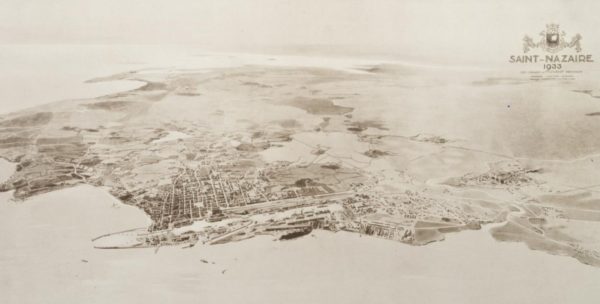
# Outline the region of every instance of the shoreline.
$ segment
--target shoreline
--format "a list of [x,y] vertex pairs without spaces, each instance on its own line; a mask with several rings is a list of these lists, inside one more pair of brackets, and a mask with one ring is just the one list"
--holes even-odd
[[[0,255],[14,256],[13,260],[0,260],[0,267],[7,278],[16,278],[12,291],[24,303],[39,303],[42,297],[55,298],[68,295],[53,290],[70,289],[69,298],[84,300],[91,291],[105,302],[130,303],[133,296],[148,303],[161,303],[163,299],[153,292],[134,291],[140,286],[159,284],[167,289],[183,286],[186,291],[178,294],[179,303],[194,303],[198,293],[203,293],[208,302],[236,302],[236,295],[222,292],[224,284],[244,295],[250,295],[246,302],[259,303],[267,299],[275,299],[299,280],[307,283],[287,296],[290,303],[327,303],[331,301],[316,295],[328,290],[337,297],[343,297],[338,290],[356,290],[346,302],[352,303],[352,298],[393,290],[392,294],[409,299],[418,299],[422,291],[433,283],[442,286],[461,286],[467,282],[476,285],[463,296],[452,288],[442,290],[439,297],[430,299],[429,303],[447,303],[449,299],[464,299],[456,303],[480,303],[481,297],[495,291],[494,285],[503,284],[506,292],[489,303],[506,303],[511,293],[520,292],[523,282],[547,275],[548,279],[540,286],[536,285],[519,295],[531,303],[548,303],[548,297],[539,293],[542,288],[564,286],[571,291],[576,282],[565,282],[564,277],[550,275],[558,271],[567,271],[570,275],[577,275],[591,283],[600,275],[597,270],[573,260],[531,250],[519,243],[499,242],[488,234],[488,224],[483,229],[451,234],[445,241],[432,243],[425,246],[414,246],[348,232],[316,231],[292,241],[277,241],[265,236],[219,245],[200,245],[184,250],[178,246],[163,247],[159,250],[94,250],[91,238],[107,228],[141,227],[140,209],[109,200],[116,199],[100,187],[89,186],[66,189],[36,197],[28,204],[0,204],[0,225],[11,232]],[[593,284],[583,285],[578,284],[577,294],[599,295]],[[348,287],[368,282],[377,283],[366,291]],[[41,283],[44,288],[31,293],[28,286]],[[35,252],[48,253],[39,261]],[[204,278],[207,285],[197,284],[199,278]],[[56,266],[61,265],[61,275],[56,275]],[[172,279],[165,284],[165,275]],[[322,277],[320,281],[313,280],[314,276]],[[476,278],[484,278],[478,285]],[[461,273],[459,277],[447,274]],[[524,267],[530,270],[522,273]],[[269,287],[266,293],[265,282]]]
[[76,85],[82,85],[90,87],[95,87],[96,92],[92,96],[80,97],[74,97],[52,100],[29,106],[22,108],[12,109],[7,112],[0,108],[0,117],[13,115],[33,110],[53,104],[72,101],[76,101],[89,99],[91,100],[125,92],[133,91],[144,87],[146,83],[140,80],[126,79],[118,79],[120,80],[115,80],[96,82],[91,82],[81,81],[71,84]]

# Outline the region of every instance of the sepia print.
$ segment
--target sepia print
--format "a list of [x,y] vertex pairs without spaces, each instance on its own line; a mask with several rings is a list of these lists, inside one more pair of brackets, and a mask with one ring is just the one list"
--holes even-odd
[[252,1],[6,1],[0,5],[0,303],[598,303],[600,299],[600,80],[597,3],[593,1],[368,1],[364,0]]

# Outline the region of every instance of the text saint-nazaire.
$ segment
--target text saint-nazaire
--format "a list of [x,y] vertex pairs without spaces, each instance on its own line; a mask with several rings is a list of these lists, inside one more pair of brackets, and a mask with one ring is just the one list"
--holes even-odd
[[510,56],[509,61],[511,63],[535,63],[539,62],[558,63],[573,63],[594,62],[591,54],[583,55],[559,55],[554,55],[514,55]]

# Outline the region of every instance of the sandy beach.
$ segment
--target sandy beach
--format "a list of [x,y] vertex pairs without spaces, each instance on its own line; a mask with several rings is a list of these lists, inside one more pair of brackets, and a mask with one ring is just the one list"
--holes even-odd
[[16,167],[16,163],[11,162],[6,160],[7,159],[0,158],[0,182],[3,182],[9,178],[13,173]]

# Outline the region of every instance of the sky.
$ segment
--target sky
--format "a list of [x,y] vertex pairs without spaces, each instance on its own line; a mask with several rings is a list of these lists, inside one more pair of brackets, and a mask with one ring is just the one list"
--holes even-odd
[[559,23],[568,34],[582,33],[584,46],[591,50],[600,50],[600,40],[592,40],[600,23],[597,13],[600,9],[599,1],[538,1],[507,0],[497,1],[474,0],[271,0],[117,0],[1,0],[0,5],[0,44],[195,44],[234,50],[270,48],[295,48],[313,46],[326,46],[334,50],[348,49],[354,52],[375,52],[429,58],[445,61],[484,61],[520,51],[522,36],[528,34],[535,37],[550,22]]

